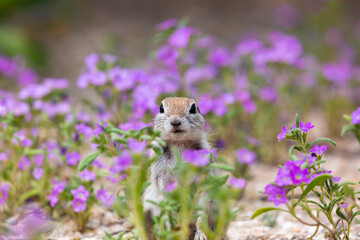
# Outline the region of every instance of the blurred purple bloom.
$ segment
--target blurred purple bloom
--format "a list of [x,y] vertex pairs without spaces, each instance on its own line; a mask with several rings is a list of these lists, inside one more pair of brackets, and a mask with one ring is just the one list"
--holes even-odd
[[92,135],[95,135],[93,136],[100,134],[102,131],[103,133],[103,127],[106,128],[107,126],[107,124],[103,124],[101,125],[97,123],[95,128],[92,133]]
[[341,177],[332,177],[332,180],[335,182],[339,182],[341,179]]
[[145,127],[149,127],[151,125],[148,123],[138,122],[130,121],[128,122],[123,124],[119,124],[118,127],[118,128],[122,130],[127,131],[131,129],[136,130],[134,131],[138,131]]
[[8,192],[10,189],[10,185],[6,183],[2,182],[4,183],[0,183],[0,205],[6,204],[5,203],[6,199],[7,201],[8,196]]
[[198,38],[195,42],[195,47],[197,48],[201,48],[210,49],[214,47],[215,47],[216,43],[216,41],[213,37],[209,36],[203,36],[205,37]]
[[347,203],[345,203],[340,206],[341,208],[345,208],[350,204]]
[[62,192],[64,190],[67,183],[65,180],[58,182],[56,180],[52,180],[53,187],[52,191],[58,194]]
[[280,132],[277,136],[278,142],[285,138],[287,133],[288,133],[289,129],[288,131],[284,125],[281,129],[281,134]]
[[319,146],[315,144],[312,149],[308,149],[309,151],[316,154],[317,155],[321,155],[325,150],[326,152],[327,146],[325,145],[323,145],[319,147]]
[[166,20],[156,25],[156,30],[161,31],[163,31],[173,27],[177,25],[177,20],[175,19],[170,19]]
[[74,212],[78,212],[85,211],[86,209],[86,202],[80,199],[76,198],[73,200],[72,200],[70,204],[72,205]]
[[67,164],[73,166],[77,165],[77,164],[80,160],[81,159],[81,155],[75,151],[72,152],[65,155],[66,163]]
[[273,87],[265,87],[263,88],[261,88],[258,93],[259,94],[259,98],[265,101],[273,103],[275,102],[277,98],[277,94]]
[[47,198],[50,203],[50,206],[53,207],[56,205],[59,200],[58,194],[54,192],[51,192],[48,196]]
[[33,161],[36,167],[40,167],[42,165],[44,156],[42,155],[44,154],[38,154],[33,156]]
[[139,142],[135,140],[130,138],[129,140],[128,138],[128,146],[130,150],[136,153],[140,153],[144,151],[146,147],[146,143],[145,139],[144,141]]
[[106,192],[106,190],[102,189],[101,189],[97,191],[96,196],[95,196],[97,200],[103,203],[106,208],[108,208],[112,206],[114,202],[115,198],[116,197],[112,194]]
[[26,156],[22,156],[24,157],[21,157],[18,163],[18,169],[22,171],[23,170],[31,166],[31,162]]
[[34,178],[34,179],[38,180],[39,179],[43,176],[44,170],[41,168],[35,167],[32,173],[32,174]]
[[177,29],[176,29],[168,39],[168,41],[169,45],[175,48],[183,48],[187,46],[189,42],[191,35],[195,33],[195,29],[190,27],[181,27]]
[[210,151],[206,149],[202,149],[200,150],[186,150],[182,153],[182,157],[184,161],[188,162],[192,165],[197,167],[206,166],[210,161],[209,157]]
[[86,169],[84,170],[83,171],[78,173],[78,175],[82,180],[87,181],[91,181],[95,180],[96,174],[94,173],[89,171],[89,170]]
[[127,69],[122,69],[119,67],[115,67],[109,71],[109,77],[114,86],[117,90],[122,91],[128,90],[134,87],[134,86],[138,80],[138,75],[136,71],[134,71]]
[[326,79],[330,80],[332,82],[337,86],[345,86],[348,81],[352,76],[353,68],[352,64],[348,61],[339,61],[341,62],[328,63],[324,64],[322,68],[322,73]]
[[70,191],[74,198],[75,199],[86,202],[86,201],[89,196],[89,191],[85,189],[86,188],[82,185],[81,185],[76,188],[78,189],[73,189]]
[[231,56],[227,49],[223,47],[221,47],[219,48],[213,49],[209,54],[209,59],[210,63],[214,64],[214,65],[222,67],[230,63],[231,59]]
[[229,185],[236,189],[241,189],[245,188],[247,182],[246,179],[242,178],[236,178],[232,176],[230,176],[228,181]]
[[3,162],[8,160],[8,154],[5,152],[0,152],[0,162]]
[[55,89],[64,89],[68,88],[69,84],[69,81],[66,79],[58,79],[48,78],[44,80],[43,85],[48,87],[48,88],[52,90]]
[[173,192],[177,186],[177,182],[173,181],[168,183],[167,183],[164,189],[164,191],[170,193],[168,192]]
[[83,123],[79,123],[81,124],[76,124],[74,128],[75,128],[75,130],[82,134],[87,138],[91,137],[92,136],[92,132],[93,132],[92,128]]
[[213,66],[209,65],[206,65],[202,67],[189,67],[185,73],[185,78],[188,85],[189,85],[200,82],[200,81],[205,80],[210,80],[216,77],[217,71]]
[[360,107],[358,107],[356,111],[355,109],[355,111],[351,113],[351,119],[350,123],[353,124],[360,124]]
[[97,71],[97,64],[99,60],[99,57],[97,53],[92,53],[85,57],[85,58],[84,62],[86,67],[88,71],[93,72]]
[[123,151],[121,155],[115,158],[114,164],[113,165],[110,169],[110,171],[111,173],[116,174],[126,170],[129,168],[132,162],[132,160],[131,155],[129,151],[125,150],[126,151]]
[[299,14],[294,6],[293,6],[289,4],[281,4],[276,7],[273,14],[276,24],[277,24],[282,27],[289,28],[287,27],[292,27],[298,23],[299,19]]
[[260,41],[257,39],[251,38],[240,41],[236,46],[235,49],[236,54],[240,56],[242,56],[253,53],[257,51],[262,48],[264,44]]
[[38,77],[36,73],[33,70],[29,69],[22,69],[18,74],[16,80],[18,85],[21,86],[25,86],[36,83],[38,79]]
[[268,184],[265,188],[264,195],[268,195],[267,199],[275,204],[275,206],[277,206],[281,204],[286,203],[286,198],[285,193],[286,195],[286,189],[281,187],[276,186],[271,184]]
[[165,65],[169,67],[175,67],[176,65],[176,61],[179,56],[179,55],[178,51],[166,45],[165,45],[159,49],[156,53],[156,57],[157,59],[162,61],[164,64]]
[[246,164],[249,165],[253,164],[256,158],[256,154],[255,153],[250,151],[246,148],[240,148],[242,149],[238,149],[236,152],[237,161],[240,163]]

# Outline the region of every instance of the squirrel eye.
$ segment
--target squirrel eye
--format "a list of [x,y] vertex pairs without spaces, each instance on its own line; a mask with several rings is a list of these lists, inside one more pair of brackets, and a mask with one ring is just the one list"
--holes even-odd
[[193,104],[192,105],[189,112],[191,114],[196,114],[196,106],[197,105]]
[[164,108],[162,103],[160,106],[160,113],[164,113]]

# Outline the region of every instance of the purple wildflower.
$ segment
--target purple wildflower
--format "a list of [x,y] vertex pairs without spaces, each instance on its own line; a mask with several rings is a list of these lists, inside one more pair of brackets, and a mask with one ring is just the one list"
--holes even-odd
[[224,66],[230,63],[231,57],[231,56],[227,49],[222,47],[212,50],[209,54],[209,61],[213,64],[220,67]]
[[4,162],[4,161],[8,160],[8,154],[5,152],[0,152],[0,162]]
[[144,151],[146,147],[146,142],[145,140],[140,142],[137,141],[133,139],[128,139],[128,146],[130,150],[136,153],[140,153]]
[[249,165],[253,164],[256,158],[256,154],[254,152],[250,151],[246,148],[240,148],[242,149],[238,149],[236,152],[237,161],[240,163],[244,164]]
[[74,212],[78,212],[85,211],[86,209],[86,202],[81,200],[82,199],[75,198],[75,199],[71,201],[71,204],[73,208]]
[[260,88],[258,95],[259,93],[259,98],[265,101],[272,103],[276,101],[277,99],[277,94],[275,90],[271,87]]
[[230,176],[228,181],[229,185],[236,189],[243,189],[246,185],[247,182],[246,179],[242,178],[236,178],[232,176]]
[[171,67],[175,67],[177,58],[179,57],[179,52],[176,50],[166,45],[157,50],[156,53],[156,57],[157,59],[162,61],[166,66]]
[[332,180],[335,182],[339,182],[341,179],[341,177],[332,177]]
[[240,56],[244,56],[245,55],[250,54],[257,51],[263,47],[263,43],[257,39],[251,38],[240,41],[236,46],[235,49],[236,54]]
[[353,113],[352,111],[351,118],[351,124],[360,124],[360,107],[358,107],[357,110],[356,109]]
[[44,156],[42,155],[44,154],[38,154],[33,156],[33,161],[35,165],[35,166],[40,167],[42,165]]
[[81,124],[76,124],[74,128],[75,128],[75,130],[82,134],[87,138],[92,136],[92,130],[93,132],[92,128],[83,123],[79,123]]
[[74,198],[75,199],[86,202],[86,201],[89,196],[89,191],[87,191],[83,185],[79,185],[77,189],[73,189],[70,191]]
[[125,150],[126,151],[123,151],[121,155],[116,158],[115,157],[115,161],[113,165],[110,169],[110,172],[114,174],[116,174],[126,170],[129,168],[132,162],[132,160],[131,155],[129,151]]
[[175,19],[170,19],[166,20],[156,25],[156,30],[161,31],[163,31],[173,27],[177,25],[177,20]]
[[195,29],[190,27],[181,27],[177,29],[176,29],[168,39],[168,41],[169,45],[175,48],[183,48],[187,46],[189,42],[191,35],[195,33]]
[[322,73],[326,79],[327,79],[334,83],[335,85],[340,86],[344,86],[352,76],[353,68],[353,67],[349,61],[340,61],[342,62],[327,63],[323,65],[322,69]]
[[118,128],[122,130],[127,131],[131,129],[136,130],[134,131],[138,131],[145,127],[149,127],[150,125],[149,123],[137,122],[129,121],[131,122],[128,122],[123,124],[119,124],[118,127]]
[[286,203],[286,189],[282,187],[280,187],[270,184],[268,184],[265,188],[264,194],[267,195],[268,193],[268,195],[267,199],[275,204],[275,206],[277,206],[281,204]]
[[8,197],[8,192],[10,188],[10,185],[6,183],[4,183],[4,182],[0,184],[0,205],[3,205],[7,199]]
[[67,164],[73,166],[74,166],[80,161],[81,157],[81,155],[75,151],[72,152],[65,155],[66,163]]
[[48,196],[47,200],[48,199],[50,203],[50,206],[53,207],[56,205],[59,200],[58,194],[54,192],[51,192]]
[[95,196],[97,200],[103,203],[106,208],[108,208],[112,206],[114,202],[115,198],[116,197],[112,194],[107,193],[106,190],[102,189],[101,189],[97,191],[96,196]]
[[184,160],[184,161],[188,162],[192,165],[198,167],[204,166],[208,164],[210,162],[209,157],[210,151],[206,149],[202,149],[200,150],[186,150],[182,153],[182,157]]
[[83,171],[78,173],[78,175],[82,180],[87,181],[91,181],[95,180],[96,174],[94,173],[89,171],[89,170],[86,169],[84,170]]
[[173,192],[177,186],[177,182],[173,181],[171,182],[170,182],[167,184],[166,185],[164,189],[164,191],[170,193],[168,192]]
[[339,207],[344,208],[348,207],[349,204],[347,203],[342,204],[341,206]]
[[44,170],[41,168],[34,168],[33,172],[32,173],[32,174],[34,178],[34,179],[38,180],[39,179],[43,176]]
[[138,76],[136,71],[134,71],[126,69],[122,69],[119,67],[115,67],[109,71],[109,77],[111,80],[113,85],[117,90],[121,91],[125,91],[133,88],[138,80]]
[[18,167],[20,171],[21,169],[21,171],[29,167],[30,167],[31,163],[31,161],[25,156],[21,157],[21,158],[18,163]]
[[315,144],[312,149],[309,149],[309,151],[317,155],[321,155],[325,150],[326,152],[327,146],[325,145],[323,145],[319,147],[319,146]]

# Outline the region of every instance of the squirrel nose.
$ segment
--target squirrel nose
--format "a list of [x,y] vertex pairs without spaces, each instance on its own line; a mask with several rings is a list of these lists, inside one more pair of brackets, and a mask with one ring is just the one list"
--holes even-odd
[[171,120],[171,125],[175,127],[177,127],[181,125],[181,121],[178,119],[175,119]]

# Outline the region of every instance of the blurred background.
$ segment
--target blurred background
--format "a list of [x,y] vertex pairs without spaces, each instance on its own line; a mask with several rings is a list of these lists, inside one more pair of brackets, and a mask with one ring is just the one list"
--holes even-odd
[[133,63],[140,63],[148,54],[150,50],[154,50],[151,40],[155,33],[155,24],[170,18],[189,18],[190,24],[215,37],[220,43],[230,46],[235,44],[243,37],[250,34],[265,33],[277,28],[282,28],[292,33],[296,33],[314,43],[324,44],[323,32],[331,25],[341,26],[345,39],[349,35],[360,34],[360,21],[357,29],[354,28],[359,20],[360,2],[356,0],[335,1],[331,4],[326,1],[299,0],[291,1],[263,0],[244,0],[240,1],[232,0],[219,1],[211,0],[175,0],[171,1],[161,0],[109,0],[105,1],[95,0],[80,0],[76,1],[68,0],[0,0],[0,52],[9,56],[22,55],[27,64],[38,72],[41,77],[64,77],[74,82],[82,67],[84,57],[92,52],[112,53]]
[[[187,19],[188,24],[215,38],[219,44],[231,49],[242,40],[252,37],[266,40],[271,32],[277,31],[294,36],[301,42],[306,62],[306,72],[310,72],[315,80],[301,77],[301,81],[309,80],[311,84],[302,85],[301,91],[290,83],[286,88],[279,84],[279,93],[286,92],[275,105],[263,104],[264,99],[256,100],[258,111],[240,123],[242,129],[256,124],[250,132],[250,138],[246,141],[253,146],[257,146],[256,139],[262,138],[266,141],[276,142],[276,136],[283,124],[292,123],[295,112],[301,113],[302,118],[315,122],[320,135],[325,133],[327,137],[339,138],[341,127],[345,122],[341,116],[346,113],[350,114],[360,103],[360,72],[359,68],[360,36],[360,2],[356,0],[340,1],[320,1],[306,0],[286,1],[264,0],[228,0],[224,1],[206,0],[175,0],[171,1],[161,0],[142,1],[110,0],[105,1],[95,0],[0,0],[0,54],[14,59],[22,65],[35,71],[26,73],[39,80],[48,77],[69,79],[71,86],[68,90],[71,99],[77,101],[80,96],[89,95],[89,91],[81,91],[75,87],[77,78],[84,68],[84,58],[92,52],[100,54],[112,54],[119,57],[120,61],[126,62],[123,66],[141,67],[160,45],[153,40],[156,33],[155,25],[170,18]],[[0,76],[0,87],[5,90],[18,90],[14,80]],[[275,81],[270,80],[269,84],[292,74],[291,70],[284,75],[283,69],[276,67]],[[219,136],[215,136],[213,141],[227,139],[226,132]],[[265,113],[269,106],[276,110]],[[289,106],[277,111],[286,102]],[[264,148],[267,155],[271,155],[268,148]],[[325,67],[330,70],[326,77]],[[217,126],[218,118],[212,122]],[[266,155],[260,149],[260,156]],[[219,133],[225,129],[216,129]]]

